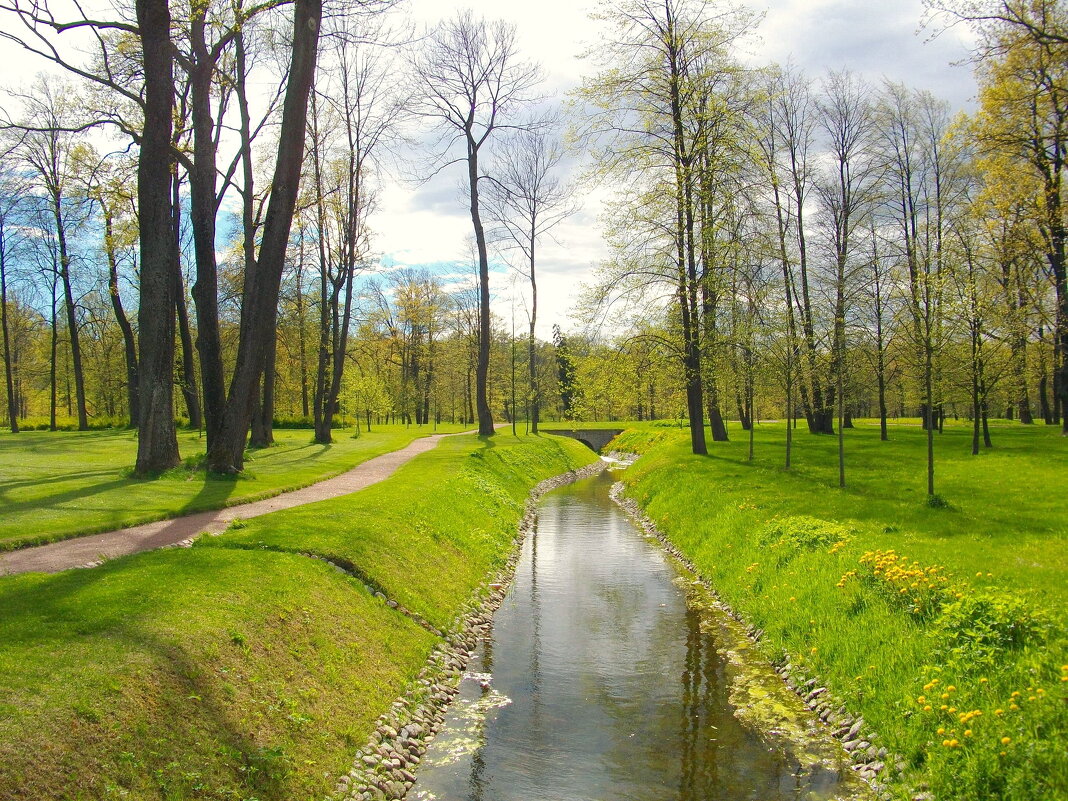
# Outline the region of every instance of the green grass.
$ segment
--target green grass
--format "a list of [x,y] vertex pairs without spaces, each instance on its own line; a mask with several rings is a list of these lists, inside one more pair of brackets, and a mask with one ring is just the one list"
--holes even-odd
[[[315,445],[309,430],[275,430],[276,445],[267,449],[246,451],[246,470],[237,477],[209,475],[205,471],[181,466],[158,478],[143,479],[130,476],[136,453],[136,433],[123,430],[80,432],[26,432],[0,435],[0,550],[39,544],[251,501],[301,487],[338,474],[377,455],[404,447],[414,439],[434,432],[430,427],[378,426],[355,440],[348,431],[337,431],[333,445]],[[204,451],[204,440],[195,432],[179,433],[179,449],[188,464],[196,464]],[[463,426],[441,425],[437,431],[444,433],[462,430]]]
[[[993,431],[995,449],[970,456],[970,433],[962,426],[950,426],[936,440],[938,491],[950,506],[931,509],[926,502],[924,432],[913,425],[891,428],[891,442],[879,442],[877,426],[863,425],[846,432],[847,489],[837,489],[836,440],[796,433],[793,470],[782,470],[784,425],[760,425],[754,463],[748,463],[746,438],[735,428],[733,443],[709,443],[710,457],[690,456],[686,431],[656,426],[622,435],[616,447],[647,452],[626,475],[629,491],[735,609],[767,633],[761,645],[772,658],[785,653],[818,677],[879,733],[886,748],[906,756],[910,785],[929,784],[939,799],[1047,799],[1068,797],[1066,687],[1068,644],[1062,620],[1068,607],[1068,517],[1063,506],[1068,486],[1068,442],[1049,427],[1004,426]],[[908,578],[887,578],[886,550],[902,556]],[[948,582],[925,590],[935,566]],[[872,559],[885,559],[878,575]],[[959,715],[981,710],[962,723]]]
[[595,459],[581,444],[560,438],[499,435],[486,442],[471,435],[449,439],[384,482],[352,495],[266,516],[192,548],[157,551],[119,559],[92,570],[0,577],[0,799],[119,799],[228,801],[322,799],[369,735],[374,721],[420,670],[437,639],[371,594],[366,586],[324,562],[291,552],[299,550],[351,560],[356,571],[435,621],[451,621],[487,572],[506,559],[526,494],[535,482]]

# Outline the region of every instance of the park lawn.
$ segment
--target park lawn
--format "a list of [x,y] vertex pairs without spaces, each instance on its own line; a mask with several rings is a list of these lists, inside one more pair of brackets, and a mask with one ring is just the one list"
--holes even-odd
[[[375,596],[369,587],[325,562],[285,550],[290,547],[360,559],[352,567],[400,595],[434,586],[422,608],[432,619],[452,621],[492,567],[507,559],[527,492],[537,481],[583,465],[597,458],[575,441],[499,434],[487,441],[470,435],[447,440],[386,481],[348,497],[315,503],[316,514],[294,518],[292,509],[255,519],[258,530],[289,532],[271,549],[245,547],[238,536],[253,532],[252,523],[197,547],[156,551],[115,560],[93,569],[0,578],[0,789],[0,798],[16,801],[94,798],[232,801],[324,798],[369,736],[375,720],[421,669],[438,639]],[[409,518],[386,517],[375,531],[368,520],[379,509],[398,510]],[[360,521],[347,546],[348,526],[339,509]],[[397,567],[395,553],[421,556]]]
[[[345,430],[336,431],[333,445],[314,445],[310,429],[275,430],[276,445],[266,449],[246,451],[245,471],[237,477],[213,475],[185,465],[156,478],[137,478],[130,475],[136,452],[136,433],[124,430],[77,432],[26,432],[0,435],[0,550],[9,550],[252,501],[308,485],[340,473],[377,455],[404,447],[414,439],[434,433],[431,427],[379,426],[355,439]],[[204,452],[204,441],[197,432],[179,432],[179,447],[187,465],[196,465]],[[465,426],[446,424],[436,428],[441,434],[463,430]]]
[[936,489],[950,506],[936,509],[926,504],[925,433],[916,426],[892,426],[889,442],[879,442],[878,425],[862,424],[846,433],[847,489],[837,489],[836,439],[795,432],[793,469],[782,470],[784,424],[758,425],[754,463],[747,462],[748,436],[734,428],[732,443],[709,443],[709,457],[691,456],[687,430],[666,426],[623,434],[612,446],[647,453],[624,476],[630,492],[665,533],[693,560],[728,604],[766,633],[760,645],[772,659],[784,657],[813,675],[881,735],[878,743],[905,757],[909,770],[897,793],[927,784],[938,799],[1047,799],[1068,797],[1067,714],[1068,640],[1063,622],[1068,605],[1068,443],[1053,427],[998,426],[992,433],[995,448],[972,457],[968,429],[950,425],[936,440]]
[[[314,553],[355,569],[366,582],[443,629],[449,626],[456,609],[480,580],[504,558],[523,504],[531,486],[542,479],[561,472],[558,465],[591,463],[596,454],[575,440],[563,437],[513,435],[503,430],[491,438],[476,439],[471,435],[445,439],[432,451],[400,468],[392,479],[326,505],[312,504],[248,520],[219,536],[201,537],[196,547],[260,548]],[[525,447],[524,442],[538,442],[538,448]],[[442,573],[451,577],[447,583],[439,580]]]

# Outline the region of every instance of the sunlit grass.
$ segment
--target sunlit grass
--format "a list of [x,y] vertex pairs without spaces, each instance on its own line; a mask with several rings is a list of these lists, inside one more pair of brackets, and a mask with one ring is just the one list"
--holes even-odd
[[[686,432],[654,427],[626,436],[619,446],[649,451],[625,476],[631,491],[663,529],[689,555],[727,601],[767,634],[763,646],[772,657],[787,651],[793,662],[809,668],[883,737],[879,743],[907,758],[910,784],[929,783],[938,798],[1046,799],[1068,795],[1068,767],[1062,753],[1068,727],[1064,698],[1068,646],[1062,621],[1068,604],[1068,521],[1063,504],[1068,486],[1068,444],[1053,427],[1001,426],[993,432],[995,449],[971,456],[969,430],[953,425],[936,438],[938,491],[950,506],[935,510],[926,501],[924,432],[915,426],[892,427],[890,442],[879,442],[878,428],[867,423],[846,432],[847,489],[837,489],[836,440],[796,432],[793,469],[783,471],[784,425],[759,426],[754,463],[747,462],[747,442],[736,428],[732,443],[709,443],[709,457],[690,456]],[[822,530],[836,541],[804,544],[808,532]],[[922,576],[947,576],[946,584],[926,585]],[[942,593],[928,608],[921,599],[926,592]]]
[[372,594],[363,583],[297,551],[328,555],[351,562],[357,573],[442,625],[452,620],[487,572],[507,558],[526,494],[535,482],[591,461],[596,457],[576,441],[498,434],[489,441],[468,435],[445,441],[384,482],[349,496],[260,517],[199,547],[152,552],[119,559],[93,569],[0,578],[0,798],[14,801],[125,798],[153,801],[270,801],[323,798],[369,735],[375,720],[423,665],[437,639]]
[[[337,431],[333,445],[314,445],[311,430],[275,430],[276,446],[246,452],[245,472],[237,477],[213,476],[195,467],[206,446],[198,432],[179,433],[180,452],[190,467],[180,467],[158,478],[142,479],[130,476],[136,453],[136,433],[123,430],[80,432],[26,432],[0,435],[0,550],[98,532],[262,498],[307,485],[342,472],[359,463],[434,432],[433,427],[377,426],[354,439],[351,430]],[[464,426],[445,424],[436,427],[439,434],[463,430]]]

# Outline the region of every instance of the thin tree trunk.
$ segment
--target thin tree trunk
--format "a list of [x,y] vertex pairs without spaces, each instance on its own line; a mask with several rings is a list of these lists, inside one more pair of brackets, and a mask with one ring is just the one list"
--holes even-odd
[[133,331],[122,304],[118,279],[118,265],[114,243],[113,226],[113,215],[110,207],[105,206],[103,212],[105,227],[105,250],[109,268],[108,279],[109,296],[115,318],[123,338],[127,385],[127,396],[131,427],[138,427],[140,407],[138,384],[137,344]]
[[12,355],[11,351],[8,315],[5,229],[4,221],[0,220],[0,328],[2,332],[6,395],[9,425],[12,433],[19,433],[18,414],[14,389]]
[[84,375],[81,352],[80,335],[70,273],[70,257],[68,248],[66,227],[62,211],[62,197],[57,188],[53,189],[52,206],[56,229],[59,252],[60,276],[62,282],[64,297],[64,306],[71,352],[75,390],[78,430],[85,431],[88,427]]
[[494,433],[492,414],[488,400],[488,375],[490,351],[491,323],[489,297],[489,277],[487,244],[480,213],[478,185],[479,177],[478,157],[479,153],[470,129],[467,133],[468,151],[468,178],[470,198],[470,212],[475,235],[479,264],[479,337],[478,357],[476,367],[476,403],[478,418],[478,435],[490,435]]

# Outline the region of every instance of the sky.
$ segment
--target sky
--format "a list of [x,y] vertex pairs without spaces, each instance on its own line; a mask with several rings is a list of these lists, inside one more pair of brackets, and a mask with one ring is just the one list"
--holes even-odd
[[[774,0],[763,5],[749,0],[748,7],[765,15],[753,38],[746,42],[740,56],[753,65],[792,62],[815,79],[826,70],[847,67],[875,83],[885,78],[929,91],[949,101],[954,109],[970,109],[975,89],[963,30],[950,30],[932,39],[930,31],[920,31],[923,0]],[[449,276],[471,275],[472,232],[461,181],[463,169],[457,165],[421,183],[399,173],[387,174],[371,225],[375,232],[374,246],[386,265],[429,266]],[[502,18],[516,25],[519,45],[525,56],[543,65],[546,93],[562,101],[591,67],[579,55],[597,41],[599,24],[589,18],[593,0],[539,0],[532,2],[489,0],[408,0],[403,7],[419,26],[429,26],[465,7],[490,19]],[[610,186],[592,190],[579,186],[580,209],[538,246],[539,309],[538,336],[548,339],[554,323],[567,330],[576,327],[570,313],[584,283],[593,280],[595,267],[607,256],[599,222],[604,200],[612,194]],[[506,257],[497,254],[491,282],[495,311],[507,320],[515,312],[517,330],[526,327],[524,281],[506,267]],[[3,85],[18,85],[46,66],[0,39],[0,62],[5,65]],[[580,159],[572,158],[569,163],[576,167]]]
[[[966,31],[950,30],[932,39],[930,31],[919,31],[923,10],[920,0],[778,0],[765,4],[748,3],[750,8],[765,15],[754,36],[739,55],[754,65],[790,61],[811,76],[846,67],[875,83],[887,79],[930,91],[950,102],[954,110],[971,108],[975,87],[967,57]],[[389,179],[374,221],[375,246],[394,263],[415,266],[457,262],[457,274],[470,262],[471,223],[462,193],[460,171],[447,170],[421,186]],[[543,64],[550,92],[560,98],[577,86],[591,66],[579,56],[598,36],[598,24],[587,16],[594,4],[586,0],[540,0],[536,3],[502,3],[497,0],[412,0],[409,9],[418,22],[430,24],[464,7],[490,18],[502,18],[515,24],[523,53]],[[607,256],[599,219],[610,187],[591,192],[580,189],[581,206],[578,212],[554,231],[553,240],[540,243],[538,257],[539,316],[537,335],[548,340],[553,323],[569,331],[577,326],[570,313],[582,285],[593,280],[596,266]],[[519,330],[526,325],[522,289],[526,279],[517,280],[498,257],[498,268],[491,277],[495,311],[507,320],[514,307]]]

